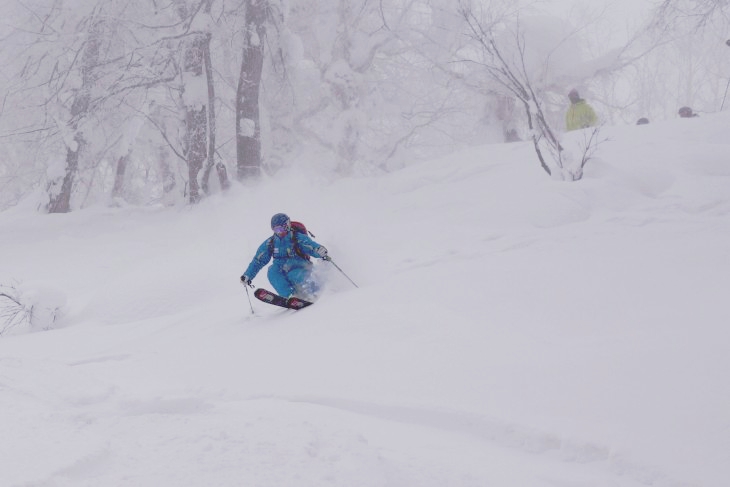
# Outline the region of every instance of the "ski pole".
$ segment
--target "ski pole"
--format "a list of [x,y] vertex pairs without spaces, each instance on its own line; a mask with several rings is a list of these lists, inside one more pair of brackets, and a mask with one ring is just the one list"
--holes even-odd
[[331,258],[326,259],[335,266],[343,275],[344,276],[357,288],[359,288],[360,287],[351,280],[345,273]]
[[[720,111],[722,111],[724,106],[728,91],[728,90],[730,87],[730,79],[729,77],[728,82],[720,109]],[[730,45],[729,43],[728,45]]]
[[255,314],[254,311],[250,297],[248,286],[244,283],[241,283],[244,285],[249,303],[252,315]]

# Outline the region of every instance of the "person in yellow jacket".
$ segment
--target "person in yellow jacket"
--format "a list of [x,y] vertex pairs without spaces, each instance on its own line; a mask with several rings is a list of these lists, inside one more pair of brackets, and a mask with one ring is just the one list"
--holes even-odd
[[573,88],[568,94],[571,104],[566,114],[566,130],[569,131],[581,129],[596,126],[598,122],[598,119],[595,112],[591,106],[581,99],[577,90]]

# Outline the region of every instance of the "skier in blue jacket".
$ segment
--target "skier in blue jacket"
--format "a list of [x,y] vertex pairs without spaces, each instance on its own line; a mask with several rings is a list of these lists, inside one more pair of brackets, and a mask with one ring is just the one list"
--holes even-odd
[[242,276],[240,281],[247,285],[252,286],[251,281],[266,264],[273,258],[273,262],[268,271],[267,276],[271,284],[279,295],[286,297],[294,296],[306,299],[311,299],[313,294],[318,291],[318,286],[311,278],[311,274],[313,265],[307,256],[330,260],[326,248],[314,241],[307,234],[297,232],[291,228],[291,219],[284,213],[276,213],[271,220],[271,225],[274,235],[262,243],[257,250],[255,256]]

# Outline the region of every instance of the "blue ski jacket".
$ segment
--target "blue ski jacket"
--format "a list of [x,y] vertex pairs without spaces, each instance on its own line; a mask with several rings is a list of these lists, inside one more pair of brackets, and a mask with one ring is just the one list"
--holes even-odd
[[[280,274],[287,275],[294,270],[311,270],[312,262],[297,254],[294,246],[293,233],[291,229],[284,237],[280,237],[275,234],[266,240],[259,246],[253,259],[244,273],[248,278],[253,279],[264,266],[273,258],[272,270]],[[316,251],[322,246],[303,233],[298,233],[296,237],[297,247],[302,253],[312,257],[321,258]],[[296,275],[306,276],[308,273],[297,272]]]

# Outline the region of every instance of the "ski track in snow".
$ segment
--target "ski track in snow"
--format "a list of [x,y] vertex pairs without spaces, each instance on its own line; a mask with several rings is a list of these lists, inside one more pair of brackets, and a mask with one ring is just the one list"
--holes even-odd
[[286,398],[273,396],[264,398],[252,398],[251,400],[272,399],[296,403],[302,403],[329,408],[392,422],[412,424],[427,428],[433,428],[478,438],[479,440],[501,447],[518,450],[528,454],[543,454],[562,462],[587,464],[592,463],[605,463],[605,468],[617,476],[629,478],[646,485],[678,486],[687,484],[672,479],[666,474],[655,467],[643,466],[615,453],[611,447],[588,441],[579,441],[563,438],[560,434],[539,431],[530,427],[471,413],[379,404],[345,399],[314,397],[296,397]]

